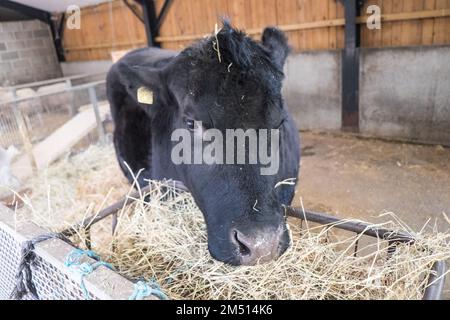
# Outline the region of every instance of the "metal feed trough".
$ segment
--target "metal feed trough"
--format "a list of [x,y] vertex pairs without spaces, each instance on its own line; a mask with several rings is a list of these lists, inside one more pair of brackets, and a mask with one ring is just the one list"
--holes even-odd
[[[34,251],[28,254],[34,254],[35,258],[30,263],[31,277],[39,299],[85,299],[87,293],[91,299],[128,299],[133,294],[135,287],[133,282],[106,267],[102,266],[83,278],[78,274],[71,272],[64,262],[66,256],[76,248],[59,239],[51,239],[36,244]],[[21,262],[23,246],[28,240],[47,233],[45,230],[31,223],[23,224],[17,224],[12,210],[0,204],[0,299],[9,299],[17,283],[18,268]],[[376,238],[387,240],[389,244],[387,251],[394,251],[397,243],[411,243],[415,240],[408,234],[380,228],[372,228],[365,223],[345,221],[329,215],[305,211],[289,207],[286,210],[287,215],[301,220],[325,225],[338,223],[333,228],[340,229]],[[101,220],[109,216],[113,217],[112,228],[113,233],[117,222],[117,212],[128,203],[130,198],[138,198],[139,194],[135,192],[77,225],[60,233],[66,237],[73,235],[78,230],[83,230],[89,235],[91,226]],[[432,266],[433,272],[428,281],[428,285],[423,295],[423,300],[437,300],[441,298],[444,283],[445,261],[438,261]],[[28,293],[22,299],[36,299],[36,297]],[[175,182],[175,186],[182,190],[186,188]],[[86,292],[79,286],[83,280]],[[142,188],[141,192],[147,192],[148,188]],[[90,247],[89,239],[85,246]],[[357,242],[354,253],[357,254]],[[154,295],[149,299],[157,299]],[[96,262],[92,258],[89,262]]]

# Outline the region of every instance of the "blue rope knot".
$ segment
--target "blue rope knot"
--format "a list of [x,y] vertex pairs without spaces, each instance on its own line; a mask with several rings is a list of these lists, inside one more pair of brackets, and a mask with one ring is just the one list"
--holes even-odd
[[92,266],[88,263],[83,263],[78,266],[80,274],[85,275],[87,275],[93,272],[94,270]]
[[138,281],[138,282],[134,284],[134,290],[132,294],[129,298],[129,300],[142,300],[146,297],[153,295],[162,300],[168,300],[168,298],[161,290],[159,286],[159,285],[154,282],[150,282]]
[[[80,282],[80,286],[83,292],[83,294],[86,300],[91,300],[91,297],[85,285],[84,281],[84,277],[90,274],[94,271],[100,266],[104,266],[112,270],[113,270],[112,265],[104,261],[100,261],[100,257],[96,253],[91,250],[74,249],[67,255],[64,264],[67,267],[73,272],[79,274],[81,279]],[[87,256],[97,261],[91,264],[86,262],[82,262],[80,261],[83,256]]]

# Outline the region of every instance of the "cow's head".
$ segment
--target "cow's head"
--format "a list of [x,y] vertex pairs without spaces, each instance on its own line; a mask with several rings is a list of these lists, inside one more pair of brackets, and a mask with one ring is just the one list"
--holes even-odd
[[[279,161],[283,163],[287,147],[283,143],[286,113],[281,94],[283,67],[289,50],[286,38],[282,32],[274,28],[265,28],[261,42],[255,41],[225,22],[220,31],[184,50],[161,69],[142,66],[136,67],[135,76],[140,85],[148,87],[154,96],[154,100],[148,111],[158,125],[159,135],[168,137],[175,129],[185,129],[189,133],[194,151],[196,140],[204,147],[211,144],[202,140],[202,134],[213,127],[224,135],[223,144],[227,139],[227,129],[279,129],[280,155]],[[266,175],[262,174],[263,163],[249,164],[248,153],[245,164],[222,164],[218,161],[198,164],[192,163],[172,164],[177,177],[188,187],[203,214],[207,225],[209,250],[214,258],[235,265],[249,265],[274,259],[286,250],[290,241],[285,219],[283,204],[275,187],[276,183],[286,178],[277,170]],[[161,149],[153,145],[152,156],[161,155]],[[169,141],[171,152],[180,142]],[[268,149],[274,138],[268,131],[266,135],[269,139]],[[224,145],[222,159],[226,159],[228,151]],[[245,151],[251,152],[248,139]],[[232,152],[237,152],[237,144]],[[160,164],[166,168],[168,164]]]

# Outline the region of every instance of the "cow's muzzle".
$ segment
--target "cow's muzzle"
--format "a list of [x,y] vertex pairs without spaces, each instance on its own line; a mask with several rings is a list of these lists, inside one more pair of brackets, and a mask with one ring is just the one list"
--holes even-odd
[[289,236],[285,228],[280,227],[276,230],[269,230],[259,229],[254,231],[250,230],[244,231],[237,228],[232,229],[230,234],[231,240],[235,247],[237,256],[236,262],[240,265],[255,265],[275,260],[289,247]]

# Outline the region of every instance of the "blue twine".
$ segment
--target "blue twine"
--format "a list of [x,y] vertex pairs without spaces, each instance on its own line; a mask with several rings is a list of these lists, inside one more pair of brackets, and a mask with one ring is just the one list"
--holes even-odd
[[[104,266],[112,270],[113,269],[112,265],[104,261],[100,261],[100,257],[96,253],[91,250],[74,249],[67,255],[65,260],[64,265],[70,269],[71,271],[79,274],[81,279],[80,282],[80,286],[83,292],[83,294],[86,300],[91,300],[91,297],[85,285],[84,281],[84,277],[90,274],[94,271],[100,266]],[[81,263],[80,261],[83,256],[87,256],[98,261],[91,264],[85,262]]]
[[142,281],[138,281],[138,282],[134,284],[134,290],[132,294],[128,299],[129,300],[142,300],[146,297],[153,295],[162,300],[168,300],[168,298],[161,290],[159,286],[156,282],[152,281],[146,282]]

